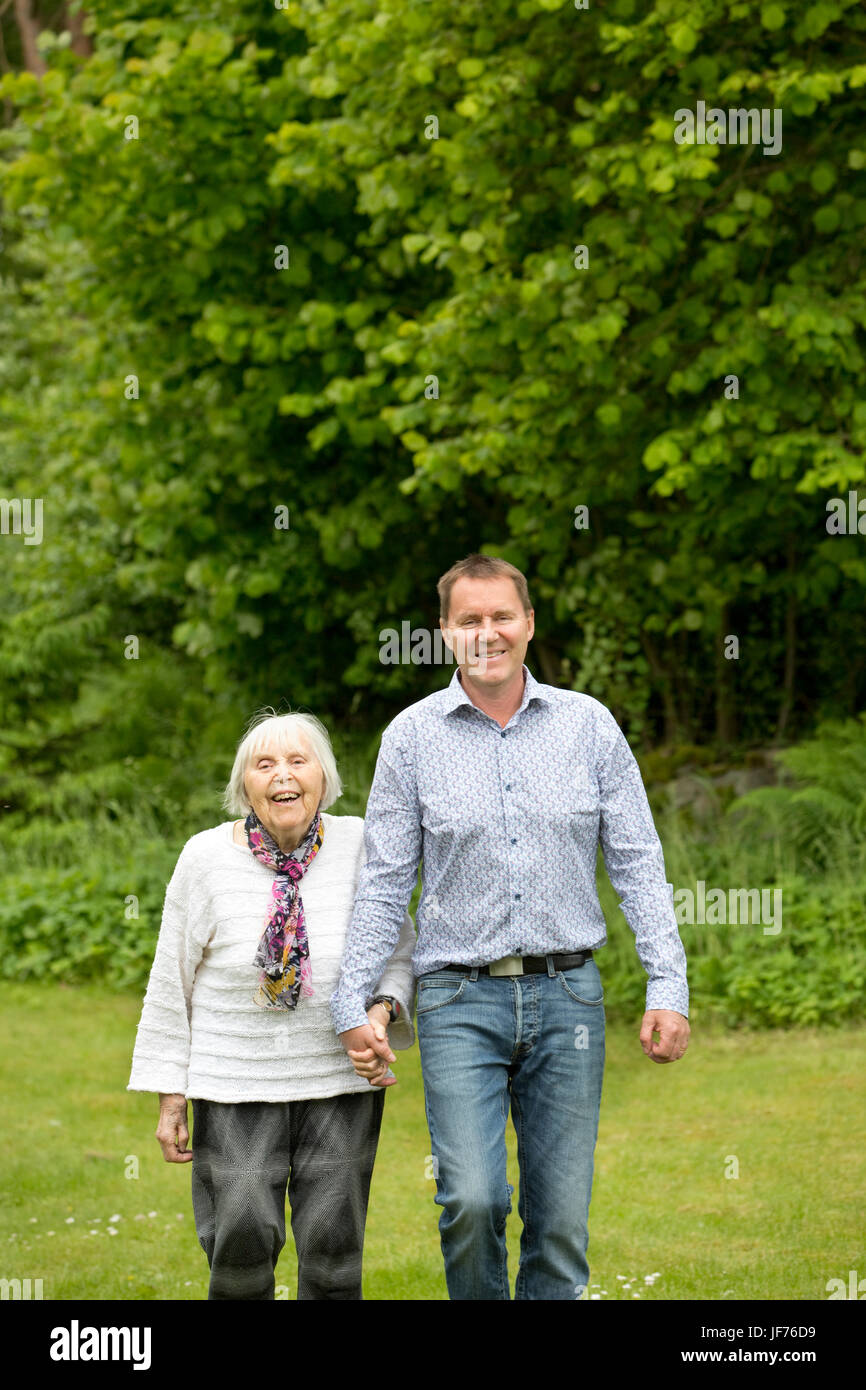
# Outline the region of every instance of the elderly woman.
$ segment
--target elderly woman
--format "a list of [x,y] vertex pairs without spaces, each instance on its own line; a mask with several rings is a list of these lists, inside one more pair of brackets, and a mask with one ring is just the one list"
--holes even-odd
[[[329,1009],[364,854],[362,818],[325,814],[342,790],[327,731],[313,715],[270,713],[255,719],[239,746],[223,803],[231,813],[245,817],[197,833],[185,843],[168,886],[159,938],[136,1039],[129,1090],[156,1091],[161,1101],[157,1137],[167,1162],[192,1162],[192,1195],[197,1234],[211,1268],[209,1299],[274,1299],[274,1267],[285,1240],[286,1186],[298,1259],[298,1299],[360,1299],[363,1240],[369,1189],[384,1105],[384,1088],[395,1080],[379,1060],[351,1062],[334,1031]],[[367,1007],[374,1033],[398,1050],[412,1045],[414,931],[407,913],[400,940]],[[194,1149],[188,1150],[187,1100],[193,1100]]]

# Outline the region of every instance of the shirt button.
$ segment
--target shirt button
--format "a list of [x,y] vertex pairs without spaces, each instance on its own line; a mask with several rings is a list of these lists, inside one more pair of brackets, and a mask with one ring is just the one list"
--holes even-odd
[[506,731],[502,730],[504,731],[501,731],[501,736],[503,739],[506,735]]
[[510,841],[512,845],[516,844],[516,837],[512,837]]
[[511,784],[506,784],[505,790],[510,792],[511,788]]
[[515,893],[515,899],[518,900],[522,897],[520,893]]

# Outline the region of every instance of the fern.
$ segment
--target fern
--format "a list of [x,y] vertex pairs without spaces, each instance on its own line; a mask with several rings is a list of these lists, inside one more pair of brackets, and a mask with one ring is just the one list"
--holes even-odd
[[855,719],[823,724],[812,738],[779,754],[783,778],[779,786],[755,789],[736,799],[726,812],[743,834],[753,835],[759,843],[779,838],[790,843],[801,866],[816,873],[832,869],[846,875],[855,865],[859,872],[866,858],[866,712]]

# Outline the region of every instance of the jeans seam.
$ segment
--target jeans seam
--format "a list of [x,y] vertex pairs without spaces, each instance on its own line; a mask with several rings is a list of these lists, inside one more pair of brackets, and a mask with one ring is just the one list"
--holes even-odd
[[455,993],[449,999],[433,1005],[427,1008],[423,1008],[419,1007],[421,995],[419,990],[419,1001],[416,1005],[416,1017],[423,1016],[431,1013],[448,1006],[455,1002],[462,997],[467,979],[463,979],[460,983]]
[[556,975],[561,987],[569,998],[588,1007],[598,1007],[604,1003],[604,994],[597,1000],[588,1000],[577,995],[571,990],[565,980],[562,971],[556,973]]
[[514,1044],[511,1055],[509,1065],[513,1065],[517,1060],[521,1045],[519,1035],[522,1023],[522,1014],[519,1002],[519,989],[515,987],[514,981],[509,981],[512,992],[512,1009]]
[[[524,1123],[519,1101],[516,1096],[512,1096],[512,1115],[517,1117],[515,1124],[517,1139],[519,1182],[518,1213],[521,1200],[523,1204],[522,1225],[527,1250],[531,1248],[532,1240],[529,1186],[527,1182],[526,1157],[523,1135]],[[515,1298],[525,1285],[525,1278],[523,1270],[523,1259],[518,1262],[518,1268],[515,1285]]]

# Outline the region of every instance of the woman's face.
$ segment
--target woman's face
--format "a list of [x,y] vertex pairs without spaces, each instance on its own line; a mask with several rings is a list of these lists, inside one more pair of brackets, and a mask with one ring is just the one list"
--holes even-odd
[[284,752],[270,746],[252,760],[245,774],[244,785],[251,805],[261,823],[284,852],[290,852],[300,844],[314,817],[324,794],[324,776],[321,766],[305,743],[301,740]]

